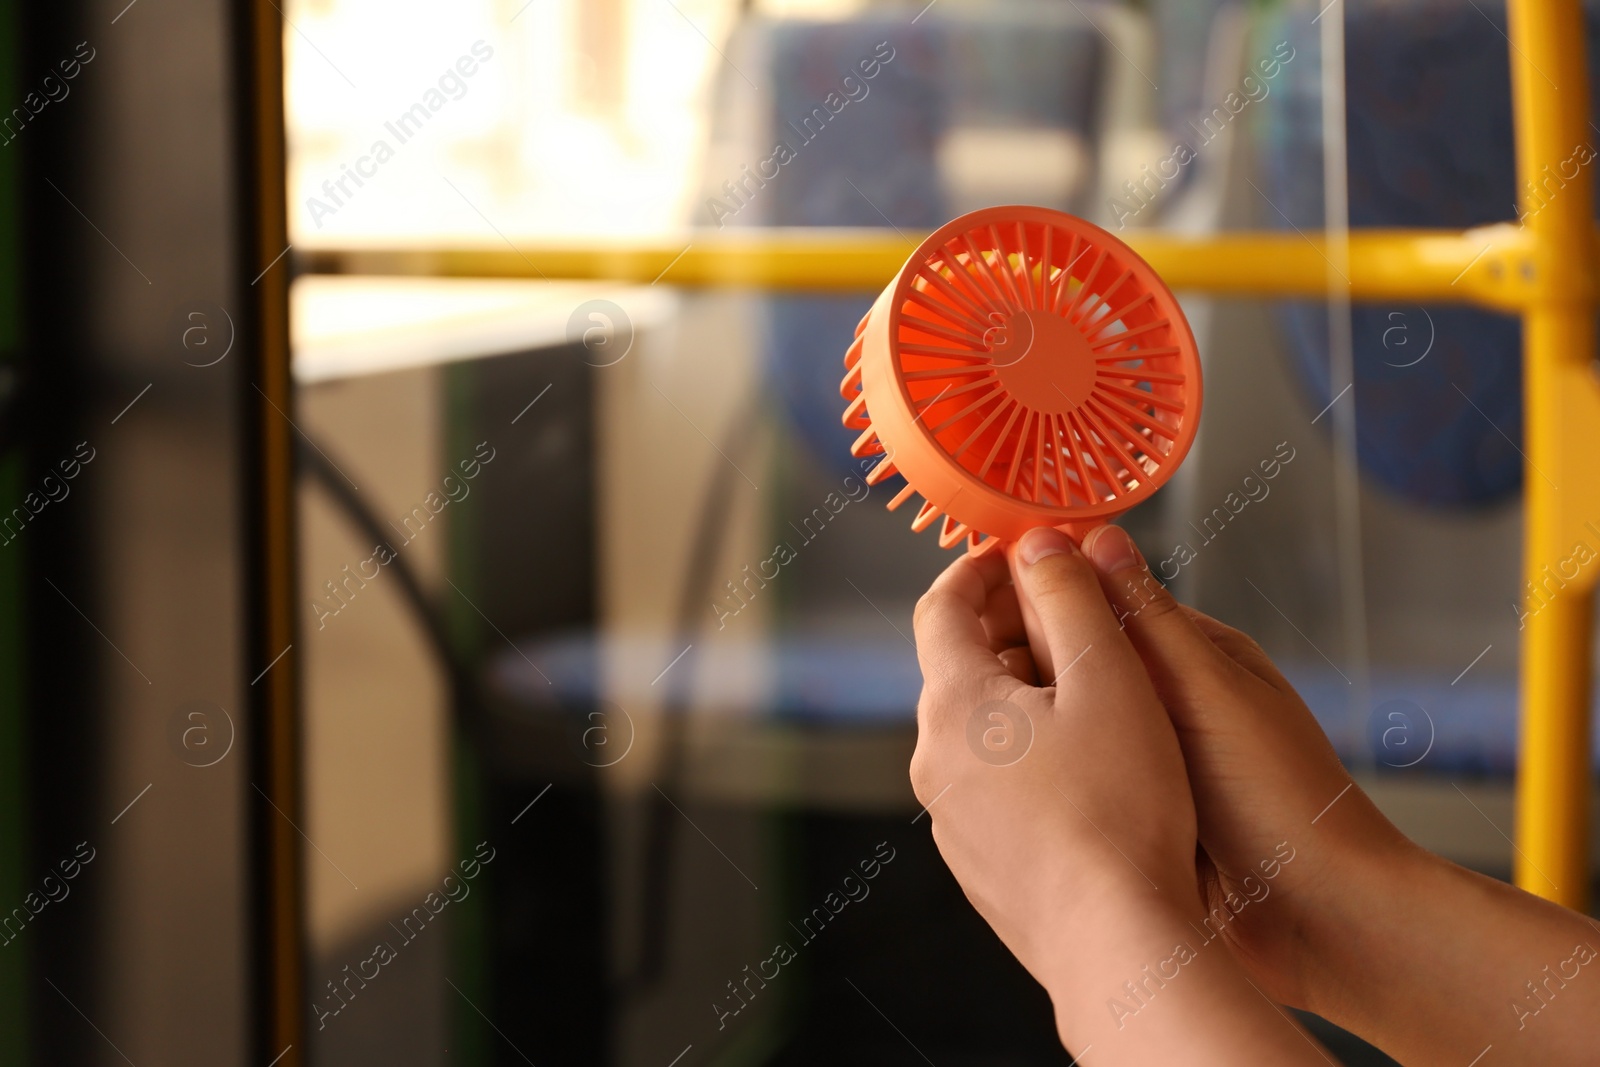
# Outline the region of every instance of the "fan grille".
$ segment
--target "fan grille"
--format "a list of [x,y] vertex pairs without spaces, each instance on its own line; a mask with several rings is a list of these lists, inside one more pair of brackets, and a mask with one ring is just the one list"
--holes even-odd
[[[963,523],[952,516],[973,511],[969,532],[1005,535],[1031,525],[1087,524],[1109,518],[1145,498],[1171,474],[1192,442],[1200,401],[1199,363],[1191,333],[1174,297],[1144,261],[1110,234],[1071,216],[1041,209],[1004,208],[975,213],[947,225],[922,245],[864,321],[846,359],[846,424],[864,429],[856,454],[892,453],[874,472],[878,480],[897,468],[912,483],[890,506],[898,506],[914,487],[929,499],[914,529],[948,511],[944,541]],[[907,451],[929,453],[968,476],[951,494],[928,486]],[[993,522],[994,503],[1008,505],[1014,521]],[[955,500],[964,484],[971,489],[965,502]]]

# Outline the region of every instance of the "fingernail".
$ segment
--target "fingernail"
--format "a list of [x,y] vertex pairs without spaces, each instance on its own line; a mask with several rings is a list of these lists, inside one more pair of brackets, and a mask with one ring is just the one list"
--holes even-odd
[[1140,564],[1139,556],[1128,534],[1118,526],[1107,524],[1092,531],[1085,541],[1084,550],[1099,571],[1109,574]]
[[1077,551],[1069,536],[1051,527],[1040,527],[1027,531],[1018,543],[1018,552],[1024,563],[1030,566],[1049,556]]

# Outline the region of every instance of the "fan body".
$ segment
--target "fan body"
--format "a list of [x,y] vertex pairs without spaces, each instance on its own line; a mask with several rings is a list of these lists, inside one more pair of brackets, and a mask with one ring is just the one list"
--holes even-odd
[[924,499],[911,526],[919,532],[940,521],[940,545],[982,553],[1037,526],[1055,526],[1077,538],[1147,498],[1174,473],[1193,441],[1201,408],[1200,362],[1192,333],[1175,297],[1145,261],[1115,236],[1074,216],[1036,207],[996,207],[973,212],[945,225],[922,243],[862,320],[845,358],[844,425],[861,431],[851,450],[857,457],[884,456],[866,478],[873,485],[898,472],[908,483],[887,505],[892,511],[918,493]]

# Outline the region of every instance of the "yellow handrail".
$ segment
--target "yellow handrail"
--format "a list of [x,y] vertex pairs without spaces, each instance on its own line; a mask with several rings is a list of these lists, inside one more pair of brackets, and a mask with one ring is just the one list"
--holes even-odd
[[[518,243],[517,247],[325,249],[301,253],[298,268],[311,273],[610,280],[688,286],[730,286],[756,289],[877,292],[894,276],[923,235],[884,230],[766,229],[739,231],[700,231],[648,241],[611,244]],[[1351,233],[1349,275],[1355,299],[1477,303],[1509,311],[1530,305],[1546,276],[1531,270],[1532,243],[1528,230],[1504,223],[1468,231],[1368,230]],[[1326,293],[1329,267],[1322,233],[1247,232],[1192,238],[1151,231],[1129,231],[1123,235],[1173,288],[1222,294],[1319,297]]]

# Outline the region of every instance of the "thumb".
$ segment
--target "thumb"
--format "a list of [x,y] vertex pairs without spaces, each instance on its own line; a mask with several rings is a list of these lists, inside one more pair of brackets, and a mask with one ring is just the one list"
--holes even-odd
[[1090,531],[1082,547],[1098,574],[1105,596],[1142,660],[1164,701],[1179,726],[1200,725],[1194,719],[1226,693],[1225,686],[1237,686],[1235,672],[1246,673],[1217,647],[1148,568],[1130,537],[1118,526],[1107,524]]
[[1018,594],[1022,620],[1041,686],[1055,686],[1091,648],[1096,652],[1089,666],[1101,686],[1116,687],[1146,677],[1137,654],[1119,629],[1094,567],[1067,535],[1056,529],[1044,527],[1028,531],[1011,549],[1008,556]]

